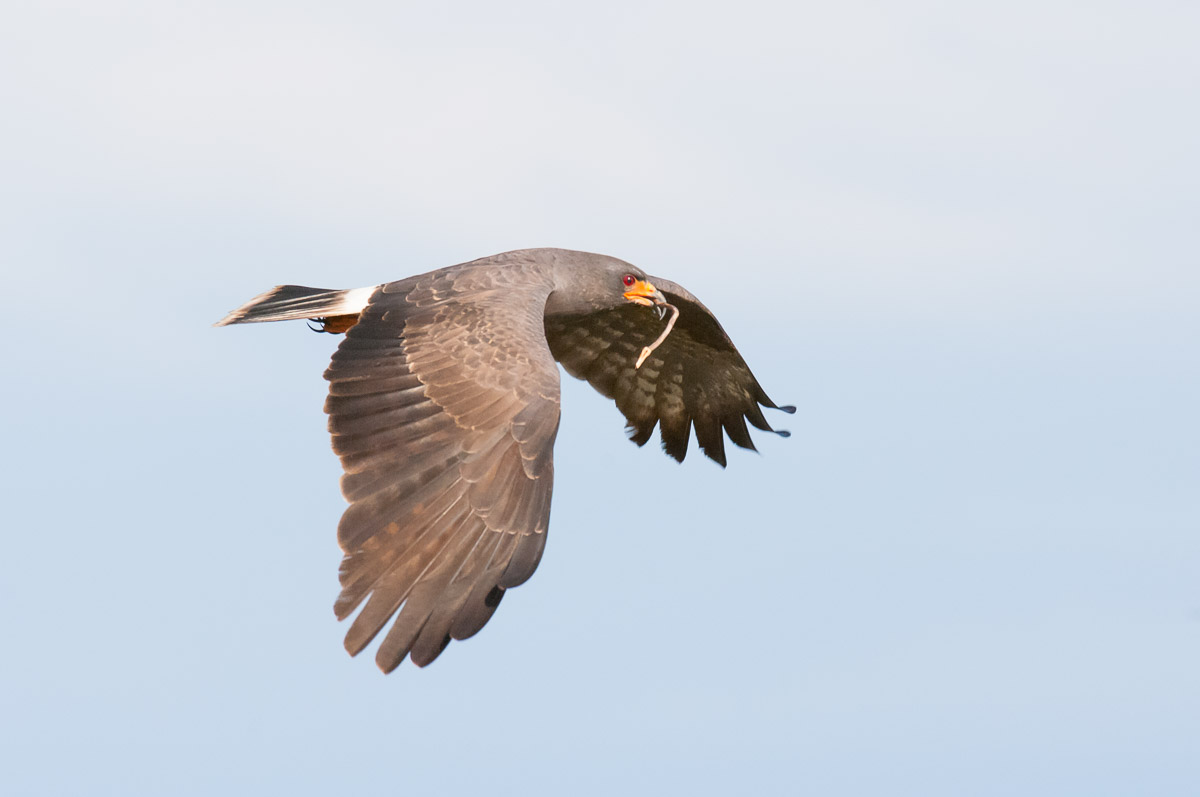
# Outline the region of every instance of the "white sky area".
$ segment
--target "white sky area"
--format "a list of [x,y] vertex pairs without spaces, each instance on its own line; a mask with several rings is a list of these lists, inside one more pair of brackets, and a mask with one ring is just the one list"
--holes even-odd
[[[60,3],[10,2],[0,10],[0,263],[3,279],[4,558],[0,568],[0,616],[9,652],[0,662],[0,792],[7,794],[438,794],[1193,795],[1200,793],[1200,106],[1200,7],[1193,3],[502,3]],[[539,571],[473,640],[453,644],[432,667],[380,676],[368,656],[346,657],[335,617],[339,469],[324,430],[322,372],[337,341],[292,324],[211,329],[224,313],[276,283],[356,288],[514,248],[557,246],[609,253],[689,287],[718,315],[771,397],[800,411],[770,418],[793,438],[757,437],[762,454],[732,450],[724,472],[693,450],[684,465],[624,441],[619,412],[585,385],[566,378],[550,540]]]

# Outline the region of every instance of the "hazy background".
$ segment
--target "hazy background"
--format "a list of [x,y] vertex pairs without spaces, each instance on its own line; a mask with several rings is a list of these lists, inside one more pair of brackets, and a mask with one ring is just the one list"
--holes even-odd
[[[0,243],[3,367],[3,555],[0,559],[0,791],[10,795],[431,794],[1195,795],[1200,792],[1200,106],[1196,3],[591,3],[61,3],[6,2],[0,16]],[[381,676],[369,657],[347,658],[335,618],[339,468],[324,431],[322,371],[337,341],[296,324],[210,329],[225,312],[277,282],[354,288],[528,245],[611,253],[686,285],[716,311],[773,398],[798,405],[790,441],[759,435],[762,456],[736,450],[725,472],[693,452],[683,466],[624,441],[618,411],[581,382],[566,382],[551,536],[539,573],[512,594],[479,637],[453,645],[433,667]]]

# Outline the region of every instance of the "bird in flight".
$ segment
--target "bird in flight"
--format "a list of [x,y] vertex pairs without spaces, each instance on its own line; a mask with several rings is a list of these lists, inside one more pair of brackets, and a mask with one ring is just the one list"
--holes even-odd
[[658,426],[665,453],[682,462],[693,428],[701,451],[724,467],[724,435],[740,447],[754,449],[746,423],[773,433],[759,406],[794,412],[794,406],[779,407],[768,397],[712,313],[687,290],[613,257],[560,249],[529,249],[504,253],[364,289],[330,290],[284,285],[263,293],[227,315],[215,325],[306,319],[320,331],[345,334],[325,374],[330,386],[325,407],[333,448],[345,469],[340,488],[349,504],[339,523],[338,540],[343,552],[335,614],[342,621],[362,606],[344,638],[347,651],[356,656],[395,617],[377,650],[376,663],[386,674],[408,657],[419,667],[432,663],[452,640],[470,638],[490,619],[506,591],[525,582],[535,571],[546,543],[553,477],[552,452],[560,418],[559,365],[617,403],[632,441],[643,446]]

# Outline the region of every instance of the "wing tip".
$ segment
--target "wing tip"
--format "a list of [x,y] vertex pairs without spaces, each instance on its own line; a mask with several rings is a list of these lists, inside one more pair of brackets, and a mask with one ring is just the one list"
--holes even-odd
[[405,651],[405,655],[398,658],[394,657],[385,657],[377,654],[375,658],[375,664],[384,675],[389,674],[399,667],[399,666],[407,656],[407,651]]
[[648,425],[631,422],[627,423],[625,430],[628,439],[634,443],[639,447],[643,447],[651,438],[657,423],[657,419],[652,419]]
[[702,446],[702,450],[705,455],[723,469],[727,469],[727,458],[724,450],[723,445],[706,448]]
[[664,453],[678,463],[682,464],[686,457],[686,448],[680,450],[677,448],[671,448],[665,444],[662,446]]

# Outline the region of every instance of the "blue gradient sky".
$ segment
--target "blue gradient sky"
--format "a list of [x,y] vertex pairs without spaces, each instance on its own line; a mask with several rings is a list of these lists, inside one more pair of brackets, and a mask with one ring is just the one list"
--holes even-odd
[[[743,3],[724,11],[683,3],[411,5],[407,3],[10,3],[0,24],[3,318],[4,545],[0,574],[0,790],[7,794],[450,794],[1189,795],[1200,793],[1200,180],[1198,8],[1184,3]],[[541,567],[474,640],[454,644],[433,667],[381,676],[368,657],[348,659],[335,618],[339,468],[324,431],[322,371],[337,340],[291,324],[212,330],[223,313],[277,282],[353,288],[527,245],[612,253],[689,287],[717,313],[772,396],[799,406],[789,441],[760,435],[761,455],[733,451],[726,472],[694,454],[682,465],[625,441],[618,411],[581,382],[565,381],[551,538]]]

